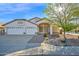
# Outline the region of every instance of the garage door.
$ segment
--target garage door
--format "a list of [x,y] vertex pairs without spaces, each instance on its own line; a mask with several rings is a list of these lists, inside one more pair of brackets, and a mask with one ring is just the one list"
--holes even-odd
[[26,34],[30,34],[31,35],[36,34],[37,30],[37,28],[35,27],[27,27],[26,30]]
[[17,28],[8,28],[7,30],[7,34],[24,34],[24,30],[25,29],[21,28],[15,27]]

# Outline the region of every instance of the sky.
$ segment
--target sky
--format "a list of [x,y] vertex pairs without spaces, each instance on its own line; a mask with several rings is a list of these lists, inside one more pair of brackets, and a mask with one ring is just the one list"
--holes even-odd
[[26,20],[36,17],[41,17],[39,18],[47,17],[45,13],[44,14],[45,7],[46,9],[46,4],[42,3],[0,3],[0,23],[5,23],[12,20],[17,19],[28,19]]

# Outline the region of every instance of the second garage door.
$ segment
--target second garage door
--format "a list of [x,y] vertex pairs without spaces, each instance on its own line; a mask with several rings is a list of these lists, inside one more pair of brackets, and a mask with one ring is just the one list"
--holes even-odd
[[37,30],[37,28],[35,27],[27,27],[26,30],[26,34],[31,35],[36,34]]

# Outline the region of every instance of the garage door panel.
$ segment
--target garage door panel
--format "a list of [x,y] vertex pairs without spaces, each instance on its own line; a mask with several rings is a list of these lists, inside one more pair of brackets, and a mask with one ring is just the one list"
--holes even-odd
[[27,28],[26,31],[27,34],[36,34],[37,30],[36,28]]
[[23,34],[23,29],[8,29],[7,32],[9,34]]

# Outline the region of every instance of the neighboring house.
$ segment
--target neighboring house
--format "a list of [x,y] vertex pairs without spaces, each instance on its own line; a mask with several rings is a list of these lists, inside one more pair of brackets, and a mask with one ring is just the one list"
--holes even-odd
[[71,22],[71,23],[78,24],[79,24],[79,17],[77,18],[73,18]]
[[5,34],[4,25],[3,27],[1,23],[0,26],[0,35],[4,35]]
[[79,32],[79,21],[79,17],[77,18],[72,18],[74,19],[70,22],[76,24],[78,25],[78,27],[72,30],[72,32]]
[[58,32],[58,28],[54,26],[53,25],[51,21],[46,18],[39,18],[35,17],[35,18],[30,19],[32,20],[20,19],[16,19],[12,21],[5,24],[4,23],[5,29],[5,33],[8,34],[21,34],[21,35],[23,34],[32,35],[30,34],[35,35],[37,33],[46,33],[53,34],[54,32]]

